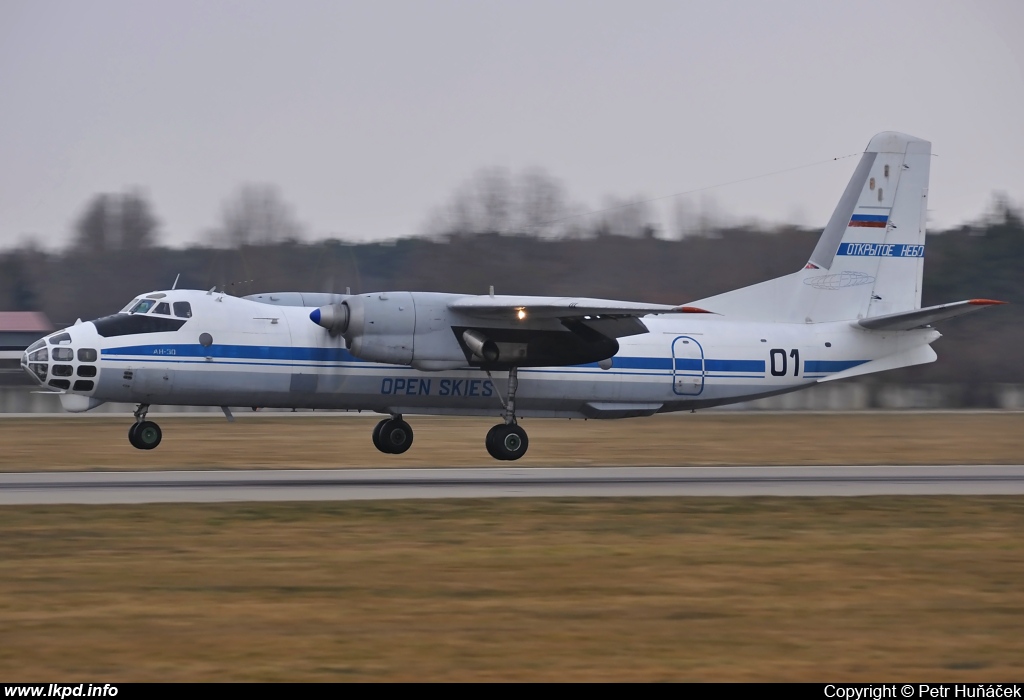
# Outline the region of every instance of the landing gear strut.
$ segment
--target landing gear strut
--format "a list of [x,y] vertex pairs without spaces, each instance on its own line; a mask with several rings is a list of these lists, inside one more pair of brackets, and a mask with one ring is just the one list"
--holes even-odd
[[402,419],[402,415],[395,415],[390,418],[380,421],[375,427],[372,434],[373,445],[380,451],[389,454],[400,454],[405,452],[411,447],[413,440],[413,431],[410,425]]
[[[515,399],[518,386],[518,367],[513,367],[509,370],[508,389],[508,397],[507,401],[498,394],[503,406],[503,423],[493,426],[486,435],[485,444],[488,453],[495,459],[506,461],[512,461],[517,460],[525,454],[529,445],[528,437],[524,429],[518,425],[515,413]],[[488,377],[492,376],[488,370]]]
[[158,446],[162,439],[162,432],[159,426],[154,422],[146,420],[149,408],[149,404],[140,404],[134,413],[136,421],[129,429],[128,438],[131,445],[142,450],[151,450]]

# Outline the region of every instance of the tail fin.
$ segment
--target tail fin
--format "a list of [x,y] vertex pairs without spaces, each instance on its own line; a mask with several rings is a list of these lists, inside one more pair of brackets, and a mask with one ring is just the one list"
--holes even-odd
[[798,323],[861,319],[920,308],[931,144],[920,139],[895,132],[883,132],[872,138],[806,266],[797,273],[691,303],[731,318]]

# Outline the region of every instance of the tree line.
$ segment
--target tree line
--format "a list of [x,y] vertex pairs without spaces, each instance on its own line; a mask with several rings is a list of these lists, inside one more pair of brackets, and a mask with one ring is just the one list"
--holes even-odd
[[[0,253],[0,310],[42,310],[58,325],[113,313],[139,293],[168,288],[180,273],[179,287],[207,289],[215,286],[236,295],[273,291],[371,291],[393,289],[485,293],[492,284],[498,293],[596,296],[662,303],[683,303],[791,272],[804,264],[821,231],[798,228],[765,231],[747,227],[722,228],[710,234],[674,240],[613,235],[582,238],[552,238],[492,232],[464,232],[436,238],[420,237],[388,242],[352,244],[336,240],[244,243],[235,247],[171,249],[125,243],[124,230],[137,237],[136,223],[147,221],[129,200],[113,200],[121,219],[121,245],[48,252],[29,246]],[[941,359],[934,364],[881,374],[868,381],[951,382],[980,387],[1001,382],[1024,382],[1024,283],[1024,222],[1019,212],[1004,204],[1001,210],[978,223],[928,235],[923,302],[928,305],[979,297],[998,299],[1012,303],[944,323],[939,329],[945,336],[934,345]]]

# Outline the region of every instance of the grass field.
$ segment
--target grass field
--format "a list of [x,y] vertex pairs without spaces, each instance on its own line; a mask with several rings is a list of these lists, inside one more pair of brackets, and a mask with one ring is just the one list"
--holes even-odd
[[[519,499],[384,502],[111,506],[25,506],[0,508],[0,678],[6,681],[257,680],[587,680],[1020,681],[1024,654],[1024,497]],[[709,413],[611,422],[525,421],[532,438],[530,453],[516,466],[609,464],[809,464],[1020,463],[1024,454],[1024,414],[719,414]],[[372,417],[254,417],[236,422],[167,416],[164,444],[150,453],[133,450],[125,439],[125,418],[0,419],[0,470],[494,465],[479,443],[491,420],[413,418],[417,442],[406,456],[382,456],[369,445]]]
[[[524,420],[531,442],[528,454],[515,466],[826,464],[977,464],[1020,463],[1024,458],[1024,413],[934,413],[734,414],[708,412],[613,421]],[[416,433],[413,448],[403,456],[383,455],[373,448],[369,434],[380,416],[320,415],[250,416],[230,424],[221,417],[182,417],[172,414],[156,417],[164,431],[164,442],[155,450],[143,452],[129,446],[126,435],[132,419],[101,416],[0,420],[0,471],[71,469],[286,468],[469,466],[497,466],[484,450],[483,437],[495,420],[483,418],[408,417]]]
[[94,507],[11,507],[0,509],[0,675],[5,681],[58,679],[99,682],[139,680],[585,680],[1020,681],[1024,654],[1024,543],[1024,499],[1003,497],[842,498],[838,499],[526,499],[315,504],[249,504]]

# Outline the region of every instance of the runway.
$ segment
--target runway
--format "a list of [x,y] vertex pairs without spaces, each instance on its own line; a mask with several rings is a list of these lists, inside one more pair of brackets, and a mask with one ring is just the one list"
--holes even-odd
[[0,505],[57,504],[122,504],[192,502],[286,501],[322,501],[459,498],[684,496],[701,497],[927,495],[1024,495],[1024,465],[976,466],[923,466],[711,467],[517,468],[189,471],[0,473]]

